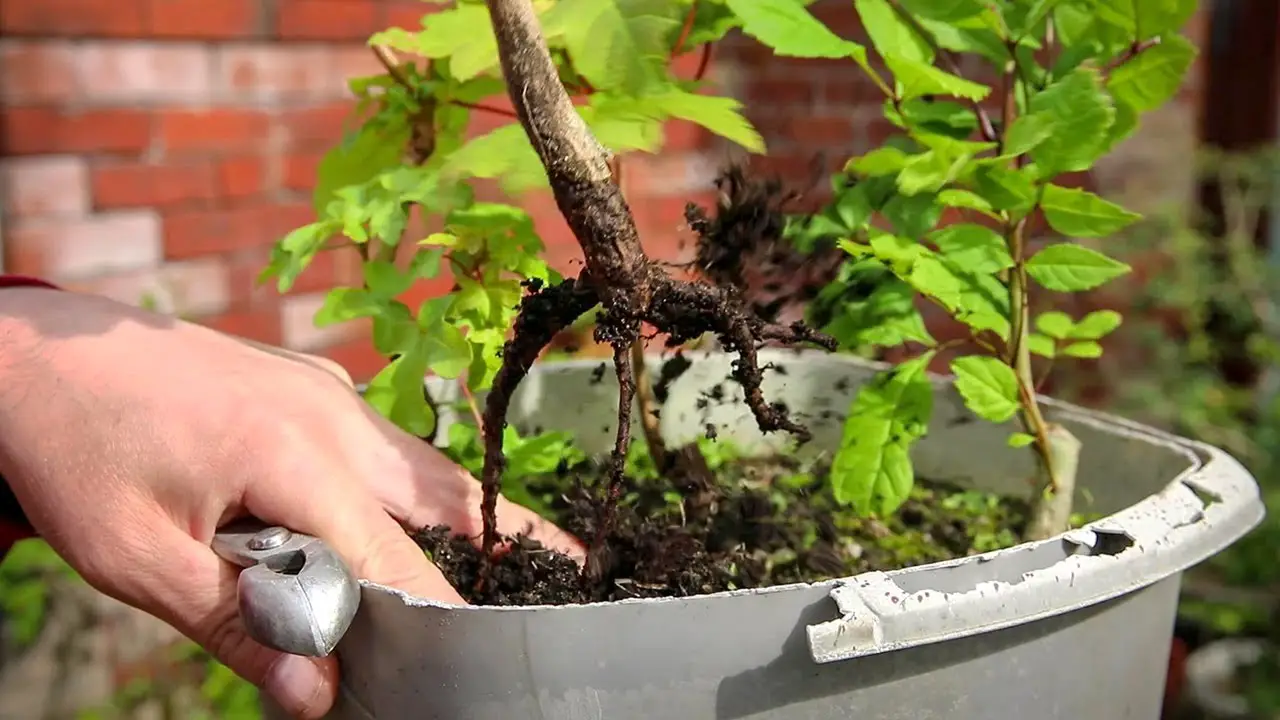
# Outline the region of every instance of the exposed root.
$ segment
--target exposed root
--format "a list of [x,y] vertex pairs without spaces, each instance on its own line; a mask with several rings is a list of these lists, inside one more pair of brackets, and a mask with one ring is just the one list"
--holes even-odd
[[[788,430],[804,440],[809,438],[807,429],[789,419],[783,405],[767,403],[761,390],[762,373],[756,353],[758,345],[769,340],[791,343],[809,341],[833,350],[836,342],[800,324],[769,324],[749,308],[737,288],[673,280],[644,253],[632,214],[613,178],[610,154],[592,135],[568,97],[546,45],[531,0],[486,0],[497,43],[503,74],[516,113],[544,167],[556,202],[583,251],[586,269],[578,279],[545,289],[536,288],[522,303],[512,339],[505,345],[502,365],[487,399],[484,417],[485,463],[483,473],[484,556],[489,559],[498,541],[495,512],[504,464],[502,437],[511,396],[543,348],[559,332],[599,302],[602,307],[594,338],[612,345],[620,388],[619,423],[610,474],[606,506],[601,509],[596,545],[608,537],[622,485],[635,385],[630,351],[644,321],[669,335],[672,346],[692,340],[709,331],[717,333],[724,348],[739,354],[732,373],[744,390],[745,398],[763,431]],[[598,574],[603,548],[588,549],[589,567]],[[755,232],[777,234],[768,219]]]
[[597,581],[603,574],[604,562],[607,549],[605,541],[614,524],[618,500],[622,494],[626,459],[630,443],[631,411],[636,389],[634,370],[630,353],[631,344],[614,346],[614,361],[619,387],[619,395],[615,443],[607,473],[608,483],[605,502],[600,508],[596,535],[591,542],[583,574],[590,580]]
[[486,557],[491,555],[498,540],[496,517],[496,504],[506,463],[503,454],[503,438],[511,396],[541,352],[556,334],[597,304],[595,293],[574,279],[569,279],[558,285],[540,288],[536,282],[531,283],[533,291],[523,299],[512,338],[504,345],[502,363],[486,398],[483,425],[485,460],[482,475],[483,496],[481,509],[483,526],[482,548]]

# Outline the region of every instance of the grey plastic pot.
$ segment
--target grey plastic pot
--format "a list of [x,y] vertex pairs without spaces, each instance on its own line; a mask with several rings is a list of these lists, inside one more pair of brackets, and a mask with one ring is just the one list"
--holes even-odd
[[[421,600],[366,582],[360,612],[337,651],[344,671],[342,697],[329,717],[344,720],[527,720],[752,719],[966,720],[1087,718],[1157,720],[1181,572],[1234,542],[1264,516],[1256,484],[1239,463],[1215,448],[1060,403],[1048,401],[1047,413],[1083,440],[1078,507],[1109,513],[1106,518],[1060,537],[954,561],[810,584],[693,597],[560,607],[456,607]],[[970,415],[944,378],[938,378],[931,431],[913,453],[919,474],[1001,493],[1026,493],[1034,466],[1030,452],[1005,446],[1010,427],[995,427]],[[511,422],[523,430],[571,430],[587,452],[606,452],[612,443],[617,391],[612,372],[595,381],[599,360],[538,365],[512,404]],[[783,401],[815,430],[807,452],[830,451],[839,440],[843,415],[857,389],[880,366],[822,352],[767,351],[760,358],[780,369],[766,374],[765,395]],[[764,452],[786,437],[761,435],[728,374],[731,355],[691,355],[694,365],[671,384],[661,416],[669,439],[692,439],[710,422],[741,446]],[[700,408],[713,387],[723,386],[725,401]],[[432,390],[448,397],[452,385],[431,383]]]

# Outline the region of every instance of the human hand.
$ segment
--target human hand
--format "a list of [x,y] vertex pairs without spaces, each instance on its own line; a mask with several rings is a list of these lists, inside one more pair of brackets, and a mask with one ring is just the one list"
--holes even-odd
[[[306,719],[322,716],[336,699],[337,660],[285,655],[249,640],[237,618],[236,569],[213,554],[209,542],[220,525],[244,514],[322,538],[363,578],[436,600],[461,603],[460,597],[403,530],[441,523],[474,537],[481,535],[479,482],[432,447],[403,432],[370,408],[350,387],[350,379],[335,363],[252,344],[101,298],[45,289],[0,289],[0,469],[38,533],[96,589],[169,622],[246,679],[265,689],[285,711]],[[501,500],[497,513],[502,532],[515,533],[533,525],[533,535],[548,545],[581,557],[581,545],[528,510]]]

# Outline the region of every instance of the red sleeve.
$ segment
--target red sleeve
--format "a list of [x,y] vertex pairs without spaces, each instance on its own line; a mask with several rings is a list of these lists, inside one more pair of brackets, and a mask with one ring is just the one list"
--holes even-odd
[[[0,561],[15,542],[36,536],[8,487],[3,485],[3,479],[0,477]],[[13,275],[0,275],[0,288],[17,287],[39,287],[57,289],[54,285],[36,278]]]

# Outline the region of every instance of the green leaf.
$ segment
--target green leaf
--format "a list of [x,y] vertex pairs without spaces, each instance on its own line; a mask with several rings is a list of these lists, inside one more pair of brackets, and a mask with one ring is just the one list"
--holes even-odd
[[345,187],[365,183],[387,170],[399,166],[404,145],[409,135],[407,127],[383,128],[366,125],[349,139],[344,139],[325,153],[317,167],[316,185],[312,195],[313,208],[318,215],[324,216],[329,205],[335,198],[338,190]]
[[930,151],[910,157],[896,178],[896,186],[903,195],[915,195],[923,193],[935,193],[954,178],[965,159],[951,160],[940,153],[930,150]]
[[945,227],[931,234],[930,239],[936,244],[943,255],[958,267],[973,273],[994,273],[1013,266],[1014,262],[1003,237],[990,228],[975,224],[962,223]]
[[864,28],[877,52],[883,56],[887,53],[895,53],[907,59],[924,63],[932,63],[934,54],[928,42],[885,0],[854,0],[855,7]]
[[910,14],[919,18],[943,22],[954,23],[979,16],[984,12],[985,8],[980,0],[898,0],[903,8]]
[[397,296],[409,289],[415,278],[399,269],[396,265],[390,262],[379,260],[369,260],[363,264],[363,273],[365,284],[373,294],[382,298],[388,298]]
[[1009,156],[1017,156],[1031,151],[1053,135],[1055,130],[1055,124],[1053,118],[1046,114],[1028,114],[1017,118],[1009,128],[1006,135],[1002,154]]
[[1022,432],[1015,432],[1010,434],[1007,441],[1008,446],[1012,448],[1020,448],[1028,446],[1035,442],[1035,436]]
[[995,209],[1014,212],[1023,212],[1031,208],[1036,199],[1036,189],[1033,181],[1029,176],[1029,168],[1023,168],[1020,172],[1002,166],[990,165],[977,168],[973,177],[976,189]]
[[671,116],[695,123],[718,135],[737,143],[751,152],[762,153],[766,152],[765,142],[758,132],[742,114],[743,105],[735,98],[703,95],[678,91],[673,91],[655,96],[648,96],[643,98]]
[[976,101],[984,99],[990,92],[990,88],[984,85],[966,80],[925,63],[908,58],[893,52],[881,54],[885,63],[901,87],[900,99],[904,100],[929,95],[948,95]]
[[927,193],[912,195],[894,195],[881,209],[881,213],[891,222],[898,233],[913,239],[922,237],[936,226],[942,212],[942,208],[935,196]]
[[856,348],[865,345],[884,347],[895,347],[911,341],[930,347],[936,343],[928,331],[916,306],[914,290],[904,282],[891,278],[879,283],[865,301],[849,303],[839,309],[834,319],[825,329],[845,347]]
[[968,190],[956,188],[948,188],[940,192],[937,197],[938,202],[944,206],[972,210],[994,217],[994,208],[991,203],[979,195]]
[[370,317],[380,313],[385,306],[386,301],[361,288],[338,287],[331,290],[326,294],[324,302],[313,318],[313,323],[318,327],[324,327],[362,317]]
[[466,371],[472,360],[472,347],[460,330],[452,324],[441,322],[424,328],[421,343],[423,356],[426,362],[426,368],[442,377],[451,379],[456,378]]
[[449,155],[442,168],[442,173],[481,178],[502,178],[506,189],[512,191],[548,186],[545,171],[522,126],[516,122],[471,139],[463,146]]
[[1088,169],[1105,150],[1109,131],[1114,121],[1115,111],[1112,99],[1103,89],[1099,71],[1091,67],[1079,67],[1032,98],[1030,105],[1031,113],[1045,116],[1053,122],[1053,133],[1031,151],[1031,157],[1039,167],[1042,177]]
[[1074,326],[1072,319],[1065,312],[1057,311],[1048,311],[1039,315],[1035,321],[1036,328],[1050,338],[1060,340],[1068,337]]
[[1028,347],[1031,353],[1047,358],[1052,359],[1056,357],[1056,353],[1057,344],[1053,339],[1045,335],[1037,333],[1032,333],[1028,335]]
[[[1197,7],[1197,0],[1133,0],[1137,41],[1143,41],[1155,36],[1180,30],[1190,20]],[[1171,36],[1167,35],[1161,39],[1167,42]]]
[[1066,356],[1091,359],[1100,357],[1103,353],[1102,347],[1099,343],[1092,341],[1079,341],[1067,345],[1061,350],[1061,354]]
[[424,30],[410,33],[398,28],[375,34],[369,40],[369,45],[381,45],[433,59],[449,58],[450,74],[460,80],[468,80],[498,64],[497,46],[487,9],[480,4],[461,4],[456,7],[429,14],[423,19]]
[[901,170],[911,156],[892,146],[881,146],[861,156],[850,159],[845,167],[847,171],[852,171],[867,177],[874,177],[892,174]]
[[1086,247],[1069,243],[1061,243],[1048,246],[1040,250],[1027,261],[1026,268],[1029,275],[1045,288],[1054,291],[1072,292],[1092,289],[1129,272],[1131,267]]
[[649,0],[560,0],[542,19],[548,35],[563,33],[567,49],[576,70],[598,90],[617,90],[630,95],[639,95],[660,78],[658,61],[665,61],[669,46],[668,35],[679,26],[682,19],[670,11],[678,9],[668,3]]
[[1048,184],[1044,186],[1040,205],[1048,223],[1053,229],[1065,235],[1076,237],[1099,237],[1112,234],[1140,219],[1140,216],[1085,190]]
[[1107,82],[1107,88],[1114,96],[1117,101],[1139,112],[1145,112],[1158,108],[1175,96],[1197,54],[1195,46],[1186,38],[1176,34],[1164,37],[1160,43],[1144,50],[1112,71]]
[[845,422],[841,445],[833,460],[831,480],[836,501],[849,505],[862,514],[888,515],[895,511],[909,495],[914,479],[909,452],[912,444],[927,433],[934,395],[925,370],[934,353],[930,351],[877,375],[859,390]]
[[1122,324],[1122,315],[1114,310],[1099,310],[1090,312],[1075,325],[1065,337],[1069,339],[1082,340],[1099,340],[1112,332]]
[[771,48],[777,55],[812,58],[839,58],[852,57],[866,63],[866,50],[861,45],[837,36],[815,17],[797,0],[726,0],[726,3],[743,22],[743,32]]
[[951,370],[956,377],[955,386],[969,409],[977,415],[992,422],[1000,423],[1008,420],[1017,412],[1019,405],[1018,385],[1015,373],[1010,367],[994,357],[986,356],[963,356],[951,362]]
[[392,361],[370,381],[363,396],[366,401],[385,417],[410,434],[420,437],[428,436],[434,428],[436,419],[432,410],[426,399],[424,384],[427,368],[427,356],[419,350],[401,355]]

